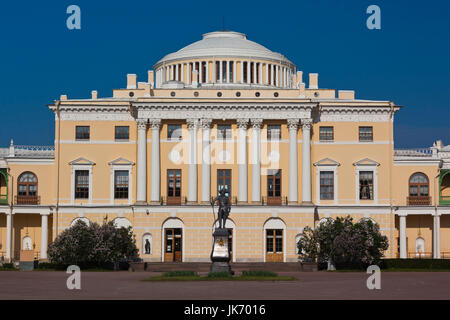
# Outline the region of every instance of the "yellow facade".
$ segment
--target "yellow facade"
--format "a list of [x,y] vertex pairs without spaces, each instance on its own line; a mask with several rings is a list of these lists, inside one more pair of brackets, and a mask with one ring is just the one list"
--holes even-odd
[[[137,75],[128,75],[126,88],[114,90],[111,98],[99,98],[95,91],[90,99],[68,99],[66,95],[48,105],[55,116],[55,146],[44,148],[10,146],[1,150],[0,169],[8,176],[8,183],[1,184],[0,195],[7,194],[6,199],[0,198],[0,256],[15,260],[29,240],[37,258],[47,259],[46,249],[41,243],[50,242],[78,218],[100,223],[105,220],[115,220],[118,226],[132,225],[141,258],[147,261],[209,261],[214,223],[210,201],[225,180],[218,176],[229,169],[232,207],[228,228],[232,229],[232,256],[234,262],[297,261],[296,241],[304,226],[316,226],[322,218],[351,215],[355,220],[370,218],[377,222],[389,241],[388,257],[410,257],[421,256],[446,257],[450,250],[450,208],[445,200],[450,156],[446,147],[437,144],[425,150],[395,150],[393,120],[400,107],[389,101],[357,100],[353,91],[318,88],[318,74],[310,74],[309,86],[303,82],[302,75],[289,60],[280,55],[279,60],[267,49],[246,54],[246,37],[219,31],[214,37],[230,37],[242,45],[239,56],[220,56],[212,49],[210,56],[181,50],[174,56],[169,55],[157,63],[146,82],[138,82]],[[416,196],[410,181],[416,173],[424,174],[429,183],[418,186],[428,195]],[[281,240],[272,252],[268,246],[269,230],[281,230]],[[181,126],[181,138],[172,138],[169,132],[174,125]],[[180,229],[179,242],[170,242],[167,233]],[[121,190],[116,181],[119,170],[127,187]],[[179,188],[168,177],[171,172],[180,175]],[[19,180],[27,172],[32,173],[36,181],[26,182]],[[116,127],[128,127],[126,137],[116,135]],[[327,189],[321,175],[333,177],[331,188]],[[151,253],[144,253],[145,238],[151,242]],[[77,136],[78,131],[89,130],[89,136]],[[281,170],[280,179],[272,176],[273,170]],[[199,61],[204,71],[198,73]],[[229,125],[229,131],[219,131]]]

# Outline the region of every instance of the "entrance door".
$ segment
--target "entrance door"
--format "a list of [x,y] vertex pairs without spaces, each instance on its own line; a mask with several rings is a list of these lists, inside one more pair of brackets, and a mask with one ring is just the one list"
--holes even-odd
[[266,229],[266,262],[283,262],[283,229]]
[[164,262],[182,262],[182,228],[171,228],[169,229],[164,229],[165,239],[165,245]]

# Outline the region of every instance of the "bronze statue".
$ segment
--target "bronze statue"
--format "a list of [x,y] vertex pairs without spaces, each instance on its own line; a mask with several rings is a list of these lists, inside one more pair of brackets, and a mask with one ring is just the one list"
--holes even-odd
[[210,202],[214,209],[214,205],[217,201],[219,205],[218,211],[218,215],[219,229],[225,228],[227,218],[228,218],[231,208],[230,201],[228,196],[226,196],[226,192],[225,188],[223,188],[219,191],[219,195]]

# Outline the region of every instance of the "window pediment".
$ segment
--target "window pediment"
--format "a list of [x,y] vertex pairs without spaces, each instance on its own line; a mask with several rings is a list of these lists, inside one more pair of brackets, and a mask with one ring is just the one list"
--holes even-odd
[[69,165],[73,165],[71,166],[78,165],[85,165],[90,166],[95,165],[95,162],[89,160],[83,157],[81,157],[69,162]]
[[118,158],[108,163],[111,166],[122,165],[127,166],[131,166],[135,164],[135,163],[131,161],[121,157]]
[[339,166],[340,164],[340,163],[336,161],[329,158],[325,158],[321,160],[315,163],[314,162],[314,166]]
[[377,166],[381,165],[377,162],[368,158],[367,158],[360,160],[352,164],[355,166]]

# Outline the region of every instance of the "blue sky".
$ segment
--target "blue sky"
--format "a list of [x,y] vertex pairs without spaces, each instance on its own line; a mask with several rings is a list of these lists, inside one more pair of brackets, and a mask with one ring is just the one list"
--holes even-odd
[[[261,1],[91,1],[38,1],[4,2],[0,10],[0,107],[1,113],[0,146],[8,146],[12,137],[16,144],[39,145],[51,145],[54,139],[54,116],[45,106],[64,93],[71,98],[89,98],[91,90],[98,90],[100,97],[112,96],[112,89],[124,87],[127,73],[138,73],[138,78],[146,79],[146,72],[164,55],[200,39],[203,33],[221,29],[224,16],[226,29],[247,33],[248,38],[285,55],[306,73],[318,71],[320,88],[355,89],[357,98],[391,100],[404,107],[397,115],[395,121],[395,147],[426,147],[439,138],[446,144],[450,144],[450,21],[450,2],[442,0],[416,1],[397,0],[345,1]],[[81,9],[81,30],[67,30],[66,25],[66,7],[76,3]],[[366,8],[374,3],[381,8],[381,30],[367,30],[366,25]]]

